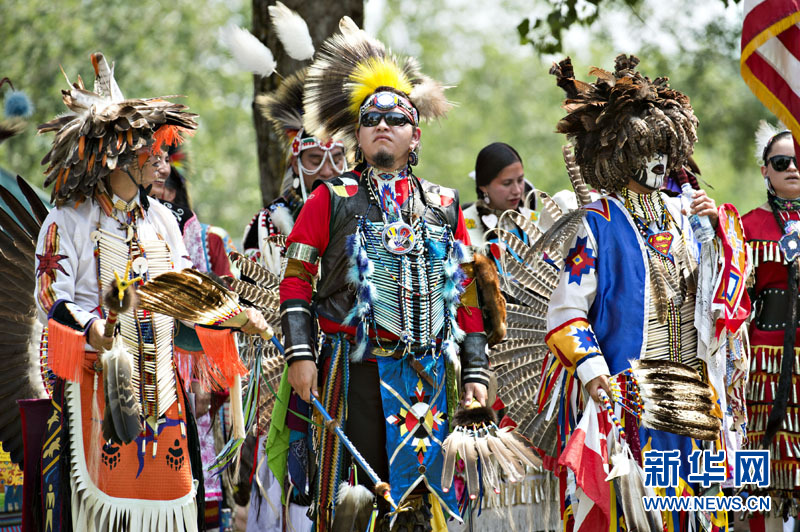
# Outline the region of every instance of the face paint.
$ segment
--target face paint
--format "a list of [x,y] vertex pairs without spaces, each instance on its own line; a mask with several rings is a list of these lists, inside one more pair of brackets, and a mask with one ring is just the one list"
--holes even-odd
[[634,175],[633,180],[641,185],[654,190],[661,188],[665,178],[668,159],[667,155],[657,153],[645,162],[642,168]]

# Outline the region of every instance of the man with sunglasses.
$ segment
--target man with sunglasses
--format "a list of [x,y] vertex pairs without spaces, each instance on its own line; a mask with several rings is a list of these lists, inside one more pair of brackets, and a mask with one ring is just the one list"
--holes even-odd
[[[795,363],[782,367],[783,352],[794,353],[789,361],[796,361],[799,334],[797,304],[798,294],[796,249],[800,249],[798,234],[800,227],[800,178],[792,135],[788,130],[781,131],[763,122],[756,134],[756,154],[767,191],[767,201],[743,216],[745,237],[752,251],[754,266],[754,283],[750,291],[755,303],[755,316],[750,325],[749,334],[752,347],[750,377],[752,388],[748,396],[747,412],[749,445],[752,449],[771,448],[771,489],[781,500],[772,503],[783,508],[783,502],[791,500],[791,493],[799,487],[800,457],[784,445],[773,445],[780,441],[796,442],[800,437],[800,403],[795,393],[782,393],[781,382],[793,383],[797,373]],[[751,529],[764,529],[764,519],[774,524],[765,523],[768,531],[772,525],[792,529],[791,522],[784,524],[769,516],[757,514],[750,521]]]
[[[305,88],[305,125],[322,136],[331,135],[357,147],[357,168],[332,180],[316,184],[287,241],[287,264],[280,288],[282,326],[289,385],[305,400],[316,395],[380,478],[390,483],[394,501],[411,505],[395,518],[409,526],[430,522],[431,513],[460,518],[454,494],[442,489],[442,443],[448,434],[447,411],[458,401],[457,386],[461,383],[463,403],[486,403],[489,372],[483,323],[472,273],[472,259],[463,247],[470,243],[456,192],[421,179],[412,172],[418,160],[420,120],[441,116],[450,107],[439,84],[415,71],[414,62],[402,69],[382,46],[350,23],[320,48],[309,70]],[[316,442],[318,471],[313,508],[317,530],[327,530],[334,516],[347,515],[334,509],[347,495],[374,485],[361,466],[354,463],[330,429],[324,429]],[[319,350],[314,343],[316,323],[325,335]],[[371,512],[372,500],[368,493],[361,511]],[[460,358],[461,373],[455,371]]]

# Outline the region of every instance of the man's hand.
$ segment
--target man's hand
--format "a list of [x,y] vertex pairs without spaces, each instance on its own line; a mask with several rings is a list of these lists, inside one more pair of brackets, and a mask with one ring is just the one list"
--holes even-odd
[[488,394],[486,386],[480,383],[469,382],[464,385],[463,402],[463,406],[469,406],[473,401],[473,399],[479,402],[482,406],[486,406],[487,396]]
[[588,393],[597,404],[604,404],[599,394],[599,390],[604,390],[609,397],[611,395],[608,375],[599,375],[588,382],[585,386]]
[[318,398],[317,383],[317,370],[316,363],[310,360],[298,360],[289,365],[288,373],[288,381],[296,393],[305,401],[311,403],[310,399],[311,393]]
[[244,334],[260,334],[266,331],[268,327],[265,318],[261,312],[252,308],[246,308],[245,313],[248,320],[240,329]]
[[712,226],[716,228],[718,223],[718,214],[717,207],[714,200],[708,196],[704,190],[696,190],[690,205],[690,213],[686,213],[684,208],[683,214],[696,214],[700,216],[708,216],[712,224]]
[[110,350],[113,343],[113,338],[104,336],[104,332],[106,320],[102,319],[95,319],[90,326],[87,340],[89,344],[101,354],[104,350]]

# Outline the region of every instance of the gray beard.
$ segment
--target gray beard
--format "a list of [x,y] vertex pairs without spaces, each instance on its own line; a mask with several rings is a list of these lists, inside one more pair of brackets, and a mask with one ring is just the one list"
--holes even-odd
[[394,156],[385,150],[381,150],[375,154],[373,166],[381,169],[385,169],[394,170],[394,164],[395,160]]

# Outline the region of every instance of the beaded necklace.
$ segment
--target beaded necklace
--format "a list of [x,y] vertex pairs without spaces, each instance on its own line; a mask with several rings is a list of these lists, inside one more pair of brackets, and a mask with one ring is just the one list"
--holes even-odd
[[[658,317],[660,322],[667,325],[670,361],[682,362],[681,320],[680,307],[685,297],[685,287],[681,287],[673,255],[671,251],[673,236],[670,229],[676,225],[668,211],[661,195],[658,191],[650,194],[638,194],[623,187],[622,192],[625,206],[632,218],[637,229],[646,245],[652,286],[663,310]],[[660,232],[655,234],[647,225],[647,221],[654,221]],[[660,249],[656,247],[661,239]]]

